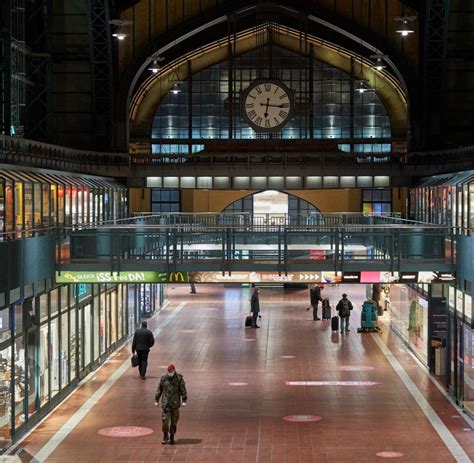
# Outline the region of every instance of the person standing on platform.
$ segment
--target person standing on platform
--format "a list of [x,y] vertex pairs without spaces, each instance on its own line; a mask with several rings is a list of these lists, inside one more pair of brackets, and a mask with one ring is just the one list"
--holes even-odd
[[168,440],[171,445],[175,445],[175,436],[177,428],[177,424],[179,419],[179,409],[181,405],[186,407],[187,399],[187,392],[184,379],[182,375],[177,373],[173,363],[167,366],[167,373],[161,379],[155,394],[155,406],[158,406],[160,399],[162,407],[162,426],[163,436],[162,445],[166,444]]
[[260,310],[259,301],[259,289],[253,285],[252,284],[253,290],[253,292],[250,300],[252,319],[252,328],[259,328],[261,327],[257,325],[257,321]]
[[318,307],[319,301],[323,300],[321,293],[321,291],[323,287],[318,285],[315,285],[314,287],[310,289],[310,308],[309,306],[307,310],[309,310],[312,306],[313,310],[313,320],[316,321],[321,320],[318,316]]
[[190,286],[190,294],[196,294],[196,290],[195,283],[192,283],[191,281]]
[[[343,294],[341,299],[337,305],[336,309],[339,315],[341,324],[340,329],[341,334],[345,332],[349,332],[349,325],[350,313],[353,308],[351,301],[347,298],[347,294]],[[345,324],[345,329],[344,327]]]
[[152,332],[147,329],[147,321],[142,321],[141,328],[137,329],[134,335],[132,345],[132,354],[136,354],[138,358],[138,364],[139,372],[141,379],[146,380],[146,374],[148,357],[150,349],[154,344],[154,337]]

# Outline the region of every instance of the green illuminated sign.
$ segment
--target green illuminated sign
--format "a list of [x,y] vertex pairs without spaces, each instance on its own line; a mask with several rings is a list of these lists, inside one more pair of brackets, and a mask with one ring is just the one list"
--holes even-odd
[[[151,271],[144,271],[102,272],[97,272],[93,271],[89,272],[69,271],[65,271],[61,272],[56,272],[56,283],[60,284],[75,283],[164,283],[170,280],[170,276],[175,274],[167,275],[167,273]],[[187,274],[184,274],[185,278],[183,279],[187,281]]]

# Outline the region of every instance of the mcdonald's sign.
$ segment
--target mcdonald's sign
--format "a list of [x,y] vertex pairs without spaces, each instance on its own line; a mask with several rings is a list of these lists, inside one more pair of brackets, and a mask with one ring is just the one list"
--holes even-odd
[[168,282],[171,283],[189,283],[189,276],[188,272],[183,272],[179,271],[177,272],[172,272],[168,273]]

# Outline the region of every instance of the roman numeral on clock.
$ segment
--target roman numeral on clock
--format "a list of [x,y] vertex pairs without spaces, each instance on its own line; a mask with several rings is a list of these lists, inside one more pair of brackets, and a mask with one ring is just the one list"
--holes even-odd
[[246,106],[246,108],[250,108],[248,109],[254,108],[254,103],[247,103]]
[[253,110],[251,111],[249,111],[248,116],[249,118],[253,120],[257,115],[255,111]]
[[270,122],[267,118],[265,121],[265,128],[269,128],[271,127]]
[[260,93],[261,95],[262,91],[261,88],[259,87],[261,86],[257,86],[255,89],[259,95]]
[[280,110],[279,115],[280,117],[284,119],[287,117],[288,113],[289,112],[281,111]]
[[256,124],[260,126],[263,119],[261,117],[257,117],[255,121],[255,125]]
[[264,88],[265,86],[265,91],[268,92],[272,91],[271,90],[271,84],[269,83],[265,83]]

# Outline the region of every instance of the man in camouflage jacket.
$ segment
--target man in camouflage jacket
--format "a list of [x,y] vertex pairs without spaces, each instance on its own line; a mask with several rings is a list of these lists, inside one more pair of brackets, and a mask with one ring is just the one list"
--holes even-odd
[[176,444],[174,438],[176,431],[179,418],[179,409],[181,405],[186,406],[187,398],[187,393],[184,379],[182,375],[176,372],[174,365],[170,364],[167,368],[167,374],[163,375],[158,386],[155,396],[155,405],[157,406],[161,398],[162,412],[162,426],[163,436],[162,445],[168,442],[172,445]]

